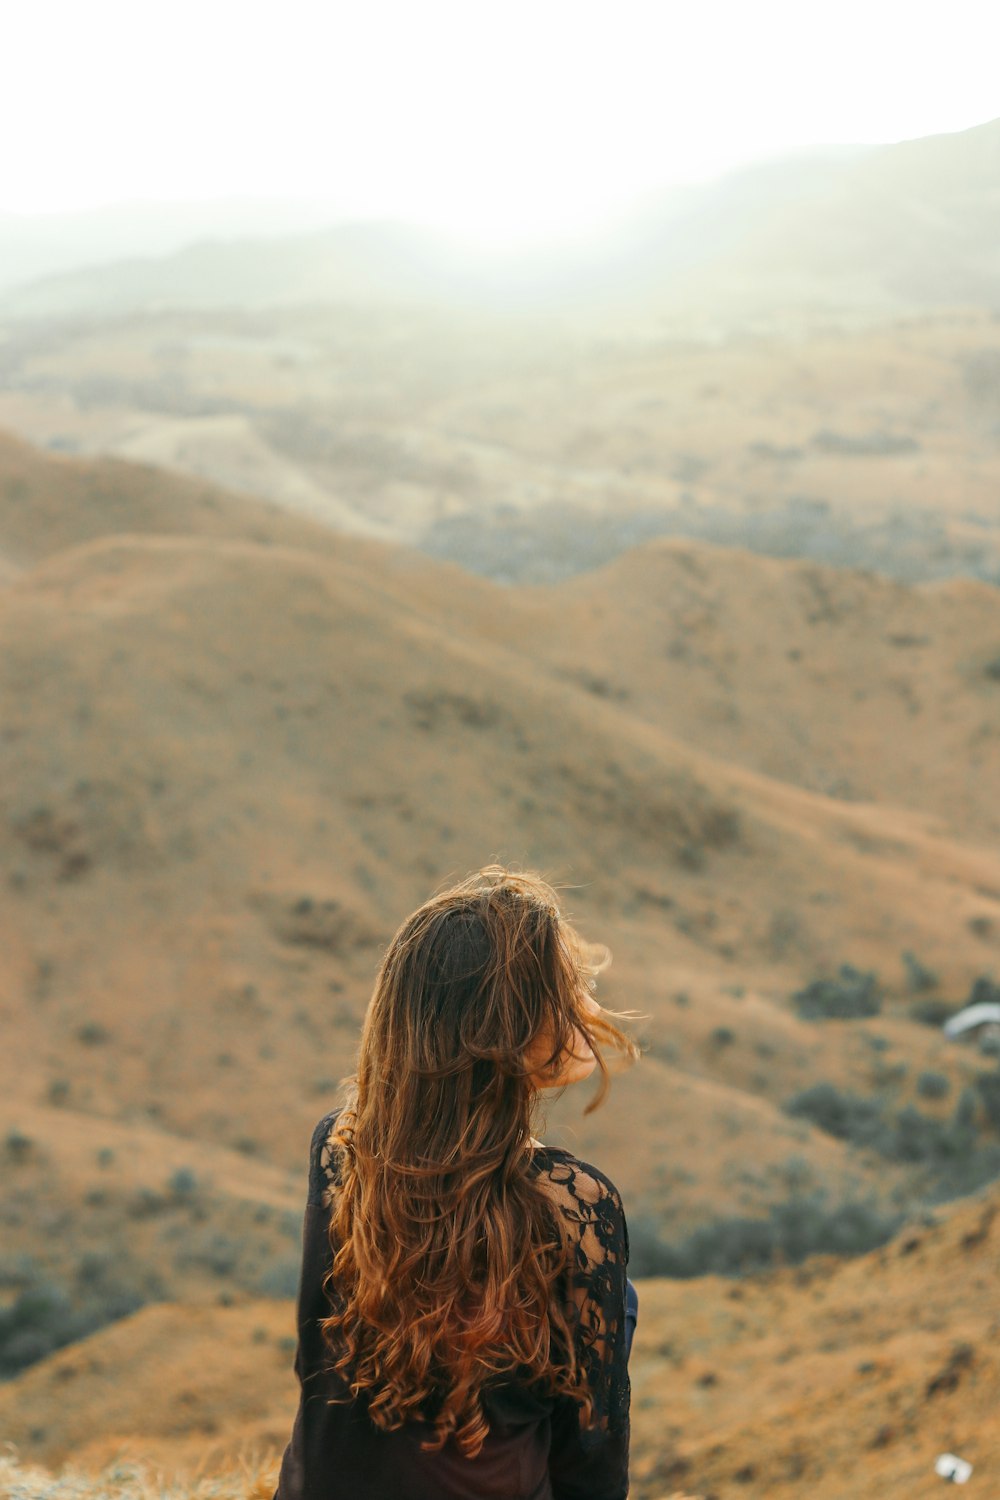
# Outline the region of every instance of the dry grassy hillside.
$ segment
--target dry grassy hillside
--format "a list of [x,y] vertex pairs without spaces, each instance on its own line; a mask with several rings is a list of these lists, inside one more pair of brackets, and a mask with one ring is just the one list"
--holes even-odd
[[[669,995],[689,984],[741,985],[774,1013],[775,1050],[799,1061],[769,1064],[766,1090],[811,1073],[816,1027],[790,1022],[782,991],[842,958],[883,969],[899,989],[901,950],[919,947],[959,991],[991,953],[998,873],[995,853],[949,840],[925,816],[825,799],[704,754],[570,679],[555,680],[519,650],[455,631],[437,609],[412,597],[447,593],[449,573],[421,563],[422,589],[409,588],[412,558],[374,573],[365,552],[359,564],[240,542],[130,537],[60,553],[6,590],[0,624],[4,699],[3,854],[9,888],[3,963],[21,1014],[5,1063],[14,1093],[27,1066],[42,1072],[34,1087],[83,1108],[150,1112],[179,1133],[244,1139],[259,1115],[250,1080],[299,1079],[322,1047],[329,1075],[348,1066],[356,1022],[383,938],[400,913],[443,878],[495,854],[547,867],[582,888],[571,903],[613,939],[623,963],[612,993],[690,1043]],[[260,1133],[258,1149],[291,1163],[313,1108],[305,1102]],[[961,951],[954,940],[982,918],[984,935]],[[96,1044],[64,1042],[89,1026],[107,1035]],[[779,953],[778,919],[796,932]],[[732,1020],[733,1001],[712,1020]]]
[[908,587],[876,575],[748,556],[745,552],[672,541],[649,543],[599,571],[520,597],[517,642],[596,695],[718,757],[849,804],[894,804],[932,817],[962,840],[992,848],[1000,826],[1000,591],[966,579]]
[[0,558],[6,577],[62,550],[96,538],[117,534],[243,538],[263,546],[278,543],[323,552],[335,552],[339,539],[326,526],[315,524],[251,497],[238,497],[206,481],[193,480],[150,466],[108,458],[81,459],[45,454],[10,433],[0,432]]
[[[989,633],[998,622],[991,590],[970,585],[916,588],[688,543],[648,547],[558,590],[504,589],[396,546],[342,537],[222,495],[207,509],[198,490],[149,473],[30,455],[13,445],[0,495],[0,554],[13,562],[0,593],[0,928],[0,1149],[3,1171],[0,1343],[5,1373],[30,1365],[8,1389],[28,1456],[59,1447],[34,1407],[57,1365],[40,1361],[67,1330],[81,1335],[152,1300],[214,1309],[219,1298],[287,1297],[294,1288],[306,1142],[348,1068],[381,947],[399,919],[441,882],[496,857],[542,868],[566,885],[566,904],[586,931],[614,948],[605,1002],[635,1011],[646,1056],[604,1111],[583,1119],[584,1093],[551,1104],[547,1135],[596,1161],[620,1183],[630,1208],[636,1268],[736,1269],[818,1248],[859,1249],[888,1234],[895,1221],[1000,1173],[996,1061],[948,1043],[918,1015],[961,1003],[975,979],[996,972],[1000,894],[988,745],[1000,726]],[[825,974],[850,1017],[819,1020],[793,993]],[[820,779],[807,729],[829,735],[829,773],[852,779],[852,796]],[[879,643],[856,669],[863,700],[844,691],[864,640]],[[900,702],[910,722],[926,707],[931,730],[905,736]],[[780,761],[781,723],[798,748]]]
[[[992,1294],[1000,1264],[1000,1202],[995,1191],[907,1230],[885,1248],[851,1264],[820,1257],[805,1266],[735,1283],[711,1277],[694,1283],[640,1282],[640,1318],[632,1359],[632,1492],[638,1500],[666,1500],[677,1488],[719,1500],[808,1494],[822,1500],[919,1500],[939,1493],[934,1458],[949,1450],[973,1463],[977,1493],[993,1494],[1000,1461],[1000,1426],[996,1410],[998,1319]],[[43,1362],[0,1391],[0,1423],[13,1442],[54,1467],[68,1461],[85,1471],[116,1463],[121,1493],[129,1462],[139,1459],[165,1478],[190,1484],[244,1467],[242,1485],[234,1474],[232,1493],[251,1499],[258,1474],[263,1494],[288,1434],[297,1394],[290,1365],[293,1313],[289,1303],[242,1301],[225,1309],[150,1308]],[[35,1500],[52,1493],[42,1478],[14,1490],[0,1472],[0,1495]],[[82,1481],[78,1500],[96,1500],[96,1481]]]
[[505,320],[487,310],[397,309],[364,305],[166,313],[0,328],[0,423],[61,451],[114,454],[262,496],[346,530],[390,537],[501,580],[547,582],[593,567],[654,536],[681,536],[845,567],[868,567],[905,580],[968,575],[994,582],[1000,575],[1000,519],[997,514],[1000,339],[994,314],[972,308],[857,319],[818,313],[802,326],[704,321],[694,330],[646,312],[636,326],[531,313]]

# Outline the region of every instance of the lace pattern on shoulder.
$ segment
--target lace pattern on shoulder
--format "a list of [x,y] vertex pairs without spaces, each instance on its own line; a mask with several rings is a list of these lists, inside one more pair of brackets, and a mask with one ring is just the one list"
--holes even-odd
[[326,1208],[331,1207],[334,1188],[340,1184],[338,1155],[330,1139],[339,1112],[335,1111],[319,1121],[313,1134],[311,1146],[308,1202],[311,1206]]
[[627,1228],[621,1196],[612,1182],[597,1169],[565,1152],[548,1147],[539,1162],[540,1176],[567,1233],[572,1253],[567,1275],[567,1316],[577,1335],[577,1354],[594,1398],[594,1415],[589,1429],[595,1441],[608,1431],[621,1432],[628,1420],[630,1393],[625,1335],[626,1273],[629,1251]]

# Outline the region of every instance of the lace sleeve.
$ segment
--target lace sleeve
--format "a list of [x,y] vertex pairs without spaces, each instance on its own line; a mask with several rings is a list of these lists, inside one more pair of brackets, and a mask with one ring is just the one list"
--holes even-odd
[[567,1314],[576,1339],[577,1354],[593,1399],[593,1416],[584,1424],[582,1407],[570,1398],[561,1398],[554,1413],[549,1469],[556,1500],[621,1500],[628,1492],[629,1408],[630,1397],[626,1318],[626,1272],[629,1250],[627,1226],[621,1196],[612,1182],[595,1168],[566,1154],[554,1154],[550,1188],[569,1240],[571,1254],[565,1289]]
[[337,1156],[330,1140],[330,1136],[340,1111],[335,1110],[319,1121],[313,1132],[310,1150],[308,1201],[310,1206],[327,1209],[331,1206],[334,1189],[339,1185],[339,1172]]

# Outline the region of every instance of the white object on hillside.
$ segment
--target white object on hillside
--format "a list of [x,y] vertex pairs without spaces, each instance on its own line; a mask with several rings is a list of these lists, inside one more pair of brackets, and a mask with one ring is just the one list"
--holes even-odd
[[984,1025],[1000,1025],[1000,1003],[982,1002],[967,1007],[949,1019],[944,1025],[944,1034],[951,1039]]
[[935,1464],[935,1472],[941,1477],[953,1483],[966,1483],[971,1475],[973,1466],[966,1461],[950,1453],[946,1453],[939,1456]]

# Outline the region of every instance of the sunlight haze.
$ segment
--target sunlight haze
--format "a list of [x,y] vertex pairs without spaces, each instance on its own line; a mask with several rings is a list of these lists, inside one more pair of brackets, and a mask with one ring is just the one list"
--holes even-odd
[[949,8],[946,33],[938,17],[897,3],[847,4],[835,11],[772,1],[758,7],[712,3],[693,8],[665,4],[468,6],[454,3],[319,5],[293,0],[278,13],[218,0],[206,6],[186,0],[156,13],[116,0],[81,7],[62,0],[43,0],[7,17],[8,58],[17,58],[0,98],[2,137],[21,143],[0,168],[0,212],[26,215],[81,211],[112,203],[251,198],[310,200],[343,217],[388,216],[426,222],[497,244],[587,228],[636,196],[665,184],[703,178],[751,160],[827,144],[884,142],[968,128],[1000,113],[987,5],[961,0]]

